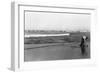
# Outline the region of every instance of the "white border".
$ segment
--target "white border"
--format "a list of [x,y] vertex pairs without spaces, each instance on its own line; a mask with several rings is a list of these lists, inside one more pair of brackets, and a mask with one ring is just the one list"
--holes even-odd
[[[95,48],[96,46],[94,38],[95,38],[95,34],[96,30],[95,32],[96,16],[96,7],[82,6],[73,5],[69,5],[65,7],[53,6],[48,6],[34,5],[26,3],[21,3],[15,2],[17,3],[12,3],[12,32],[13,30],[12,35],[12,56],[13,54],[11,61],[12,59],[11,69],[15,71],[22,70],[38,69],[47,69],[49,66],[49,68],[60,67],[67,67],[80,66],[95,65],[96,63],[96,48]],[[62,12],[83,13],[87,13],[91,14],[91,59],[81,59],[81,60],[79,59],[75,60],[77,59],[73,60],[75,59],[71,60],[64,60],[52,61],[48,61],[32,62],[24,62],[24,21],[23,23],[24,19],[24,10],[30,10],[43,11],[47,11]]]

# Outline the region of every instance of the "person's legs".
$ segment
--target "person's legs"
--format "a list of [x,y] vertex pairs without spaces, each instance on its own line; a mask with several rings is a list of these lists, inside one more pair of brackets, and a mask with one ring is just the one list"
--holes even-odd
[[82,46],[81,49],[82,56],[83,55],[85,54],[85,46]]

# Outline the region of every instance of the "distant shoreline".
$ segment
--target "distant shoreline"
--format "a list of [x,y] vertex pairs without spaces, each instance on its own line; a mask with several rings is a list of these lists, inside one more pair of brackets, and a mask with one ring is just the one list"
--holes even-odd
[[90,31],[45,31],[41,30],[43,31],[39,30],[41,31],[37,30],[39,31],[24,31],[25,36],[26,35],[35,34],[48,34],[46,35],[51,34],[62,34],[75,33],[90,33]]

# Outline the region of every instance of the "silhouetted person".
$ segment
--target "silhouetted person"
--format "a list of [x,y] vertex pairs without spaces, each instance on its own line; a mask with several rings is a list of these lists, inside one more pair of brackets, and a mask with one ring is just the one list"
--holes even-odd
[[81,41],[80,48],[81,46],[81,51],[82,55],[85,55],[86,53],[86,46],[87,48],[86,40],[89,39],[85,36],[82,36]]

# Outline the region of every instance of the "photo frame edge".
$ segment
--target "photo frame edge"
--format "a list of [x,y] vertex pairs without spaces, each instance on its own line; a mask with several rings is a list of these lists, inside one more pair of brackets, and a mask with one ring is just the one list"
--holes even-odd
[[[20,70],[20,67],[19,67],[19,61],[18,61],[20,55],[18,54],[18,47],[17,46],[18,46],[18,41],[16,42],[15,39],[18,39],[18,36],[15,36],[18,35],[19,32],[18,32],[18,27],[19,26],[18,23],[16,23],[18,21],[18,16],[17,16],[18,15],[18,6],[19,4],[25,4],[25,3],[13,2],[11,3],[11,70],[18,71]],[[97,7],[92,7],[92,8],[95,8],[96,12],[97,12]],[[18,32],[18,33],[15,32]],[[42,6],[42,5],[41,5]],[[17,11],[17,12],[16,12]],[[17,14],[17,15],[16,14]],[[17,26],[17,27],[16,26]],[[17,43],[17,44],[16,44]],[[17,48],[16,47],[17,47]]]

